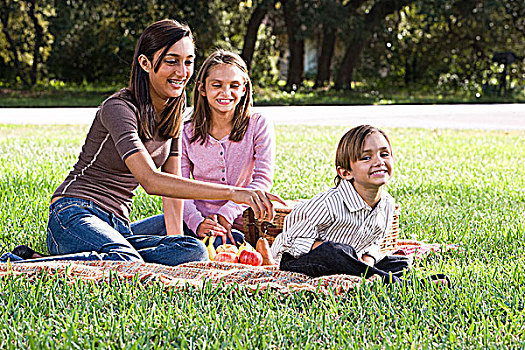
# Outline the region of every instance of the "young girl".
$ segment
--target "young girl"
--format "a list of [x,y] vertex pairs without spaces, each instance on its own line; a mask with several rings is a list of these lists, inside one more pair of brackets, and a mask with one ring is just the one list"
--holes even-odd
[[362,125],[352,129],[345,134],[340,141],[336,153],[336,170],[335,187],[295,207],[285,220],[283,232],[276,239],[272,247],[273,256],[279,261],[282,270],[304,273],[314,277],[333,274],[347,274],[368,277],[374,274],[381,275],[386,282],[396,281],[408,266],[408,258],[399,256],[386,256],[380,253],[378,243],[386,234],[390,227],[393,216],[395,200],[383,189],[393,174],[394,160],[391,143],[383,131],[368,125]]
[[[182,235],[182,199],[196,199],[227,200],[250,205],[258,216],[273,215],[271,200],[279,198],[259,189],[232,187],[225,182],[216,184],[190,180],[180,176],[180,150],[178,137],[181,125],[185,86],[193,73],[195,50],[190,28],[173,20],[162,20],[151,25],[144,30],[137,43],[131,69],[130,85],[106,100],[99,108],[77,162],[70,173],[52,196],[47,231],[47,242],[49,251],[53,256],[30,261],[57,260],[93,260],[142,261],[173,265],[191,261],[207,259],[207,251],[201,241]],[[133,193],[140,184],[148,194],[163,196],[164,211],[162,229],[154,230],[155,217],[131,224],[129,218]],[[36,257],[33,250],[26,251],[26,258]],[[12,255],[2,259],[21,260],[18,256]]]
[[[193,97],[194,110],[190,121],[185,124],[182,133],[182,152],[181,167],[183,177],[210,182],[266,191],[272,188],[275,147],[273,127],[263,115],[249,111],[252,104],[252,86],[245,63],[238,54],[218,49],[206,59],[197,76]],[[186,200],[184,204],[184,218],[186,234],[201,238],[210,235],[216,236],[215,245],[220,245],[227,237],[229,243],[243,241],[243,235],[231,227],[242,227],[242,212],[248,207],[228,200]]]

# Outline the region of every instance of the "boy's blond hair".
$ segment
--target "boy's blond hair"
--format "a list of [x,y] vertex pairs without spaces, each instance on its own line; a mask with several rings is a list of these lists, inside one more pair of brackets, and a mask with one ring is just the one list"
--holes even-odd
[[[356,162],[362,154],[366,138],[371,134],[377,132],[384,136],[389,145],[391,153],[393,152],[391,143],[385,132],[375,127],[368,125],[361,125],[351,129],[343,136],[339,142],[336,152],[335,165],[342,168],[351,171],[351,162]],[[334,182],[337,187],[342,179],[339,175],[335,175]]]

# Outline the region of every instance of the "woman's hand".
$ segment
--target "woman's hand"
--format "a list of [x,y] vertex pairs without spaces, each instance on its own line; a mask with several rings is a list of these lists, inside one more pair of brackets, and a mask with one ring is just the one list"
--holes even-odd
[[279,196],[260,190],[254,190],[242,188],[235,188],[233,191],[232,200],[233,202],[247,204],[251,207],[254,212],[255,218],[260,219],[264,219],[268,221],[273,220],[273,205],[270,201],[277,201],[285,205],[287,204]]
[[227,232],[226,228],[219,224],[217,220],[217,215],[210,215],[203,220],[198,226],[196,234],[199,238],[203,238],[207,236],[220,236],[224,239]]
[[153,195],[160,195],[166,197],[185,199],[230,200],[236,203],[248,204],[253,210],[256,218],[271,221],[273,218],[273,206],[271,201],[277,201],[285,205],[287,204],[279,197],[261,190],[256,190],[244,188],[234,187],[183,178],[179,176],[158,171],[150,155],[145,151],[139,151],[126,158],[125,163],[135,178],[148,194]]

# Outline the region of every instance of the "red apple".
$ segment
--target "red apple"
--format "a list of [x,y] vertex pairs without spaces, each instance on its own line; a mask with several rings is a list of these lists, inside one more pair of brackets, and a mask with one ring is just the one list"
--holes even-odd
[[222,262],[237,263],[238,263],[238,258],[236,254],[232,252],[223,252],[225,251],[216,254],[214,261]]
[[263,260],[262,256],[259,252],[247,250],[246,249],[241,251],[239,258],[239,262],[243,264],[249,265],[258,266],[262,265]]
[[239,247],[238,249],[237,256],[241,256],[240,255],[243,250],[254,251],[256,250],[247,242],[245,240]]

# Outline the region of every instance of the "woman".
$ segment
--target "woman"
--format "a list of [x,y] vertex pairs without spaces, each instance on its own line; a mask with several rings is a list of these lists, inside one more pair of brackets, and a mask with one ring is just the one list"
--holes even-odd
[[[54,256],[30,260],[34,262],[48,260],[90,260],[143,261],[171,265],[207,259],[207,250],[197,238],[183,236],[182,199],[196,199],[229,200],[250,205],[258,216],[273,216],[271,200],[281,200],[276,196],[260,191],[195,181],[181,177],[179,135],[185,96],[184,89],[193,72],[195,53],[193,38],[189,27],[172,20],[162,20],[147,27],[137,42],[132,67],[129,87],[118,92],[103,102],[89,131],[78,160],[73,169],[52,196],[47,233],[47,243],[49,251]],[[164,217],[167,235],[148,231],[148,220],[129,225],[129,217],[133,192],[140,184],[148,194],[163,196]],[[11,260],[17,260],[15,256],[10,255]]]

